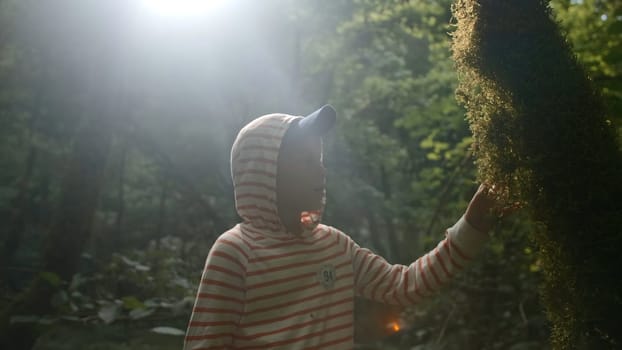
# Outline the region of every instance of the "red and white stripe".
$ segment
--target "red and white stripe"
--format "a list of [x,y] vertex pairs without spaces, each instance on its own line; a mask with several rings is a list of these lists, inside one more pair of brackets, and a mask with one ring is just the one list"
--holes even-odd
[[[321,224],[299,236],[287,235],[280,223],[276,207],[276,171],[280,142],[293,116],[275,114],[258,118],[243,128],[233,146],[231,155],[236,207],[244,222],[221,235],[212,246],[206,261],[185,340],[184,350],[231,349],[353,349],[353,311],[355,294],[377,301],[405,306],[414,304],[437,291],[462,269],[484,244],[486,236],[476,231],[463,219],[447,231],[446,237],[431,251],[408,266],[390,264],[367,249],[359,247],[349,236],[333,228]],[[331,284],[322,283],[320,272],[328,266],[335,274]]]
[[[213,246],[208,257],[187,334],[185,349],[300,349],[329,347],[333,349],[351,349],[353,345],[353,302],[355,294],[377,301],[402,306],[412,305],[435,293],[468,263],[485,242],[486,236],[476,231],[462,218],[456,225],[448,230],[445,238],[431,251],[408,266],[390,264],[367,249],[360,247],[345,234],[331,227],[319,225],[311,236],[285,241],[269,237],[255,242],[244,233],[244,225],[239,225],[222,235]],[[332,265],[335,269],[336,280],[333,286],[326,288],[318,280],[318,273],[324,265]]]

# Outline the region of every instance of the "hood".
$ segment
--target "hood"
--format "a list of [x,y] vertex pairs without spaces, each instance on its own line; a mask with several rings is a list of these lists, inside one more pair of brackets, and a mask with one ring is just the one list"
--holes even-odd
[[[234,190],[236,210],[243,221],[242,226],[255,234],[259,233],[267,236],[284,237],[287,233],[279,218],[276,199],[276,178],[278,157],[282,140],[287,130],[293,121],[302,117],[283,114],[269,114],[255,119],[240,130],[232,147],[231,154],[231,168]],[[313,227],[308,226],[302,234],[308,234]]]

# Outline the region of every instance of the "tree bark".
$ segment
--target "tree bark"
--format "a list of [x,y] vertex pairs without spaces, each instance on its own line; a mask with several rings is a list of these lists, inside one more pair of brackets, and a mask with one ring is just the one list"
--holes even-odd
[[558,27],[548,1],[536,0],[456,0],[453,7],[457,28],[453,35],[453,53],[460,80],[457,95],[467,108],[467,116],[474,134],[475,153],[481,179],[508,190],[503,197],[525,203],[536,226],[531,236],[540,250],[539,259],[544,280],[540,293],[552,328],[551,341],[553,349],[608,349],[622,347],[622,299],[619,294],[622,289],[622,230],[622,155],[616,131],[608,119],[600,93],[595,88]]

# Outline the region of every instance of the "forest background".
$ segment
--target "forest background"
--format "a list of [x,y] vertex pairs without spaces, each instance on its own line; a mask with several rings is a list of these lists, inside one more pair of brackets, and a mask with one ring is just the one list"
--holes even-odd
[[[203,12],[161,11],[138,1],[64,1],[42,4],[32,1],[1,0],[0,11],[0,310],[7,310],[37,281],[48,296],[37,311],[10,313],[8,324],[28,326],[39,336],[34,349],[180,349],[205,257],[215,237],[236,223],[229,167],[229,150],[238,130],[254,117],[275,111],[304,116],[328,102],[338,110],[338,125],[326,139],[324,161],[328,170],[326,223],[338,227],[391,262],[408,264],[443,239],[444,229],[457,220],[477,187],[476,172],[469,149],[472,141],[464,111],[455,98],[457,79],[450,51],[453,25],[450,1],[309,0],[217,1]],[[537,251],[528,237],[533,225],[520,213],[496,226],[492,240],[477,261],[439,295],[416,307],[404,310],[358,300],[355,324],[357,349],[542,349],[548,346],[549,325],[539,299],[540,271]],[[615,0],[551,0],[559,24],[605,101],[609,118],[622,134],[622,4]]]

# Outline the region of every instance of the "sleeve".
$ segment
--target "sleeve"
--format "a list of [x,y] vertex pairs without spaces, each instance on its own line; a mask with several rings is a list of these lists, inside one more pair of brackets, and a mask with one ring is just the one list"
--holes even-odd
[[216,240],[209,253],[205,264],[185,338],[183,350],[229,349],[232,344],[244,306],[245,290],[245,268],[248,256],[240,242],[233,236],[224,234]]
[[455,225],[447,230],[445,238],[432,250],[408,266],[402,265],[391,265],[381,257],[364,248],[360,247],[352,241],[352,253],[355,278],[355,286],[357,294],[375,301],[402,306],[415,304],[422,299],[435,293],[470,262],[480,250],[488,239],[488,235],[480,232],[474,228],[462,217]]

